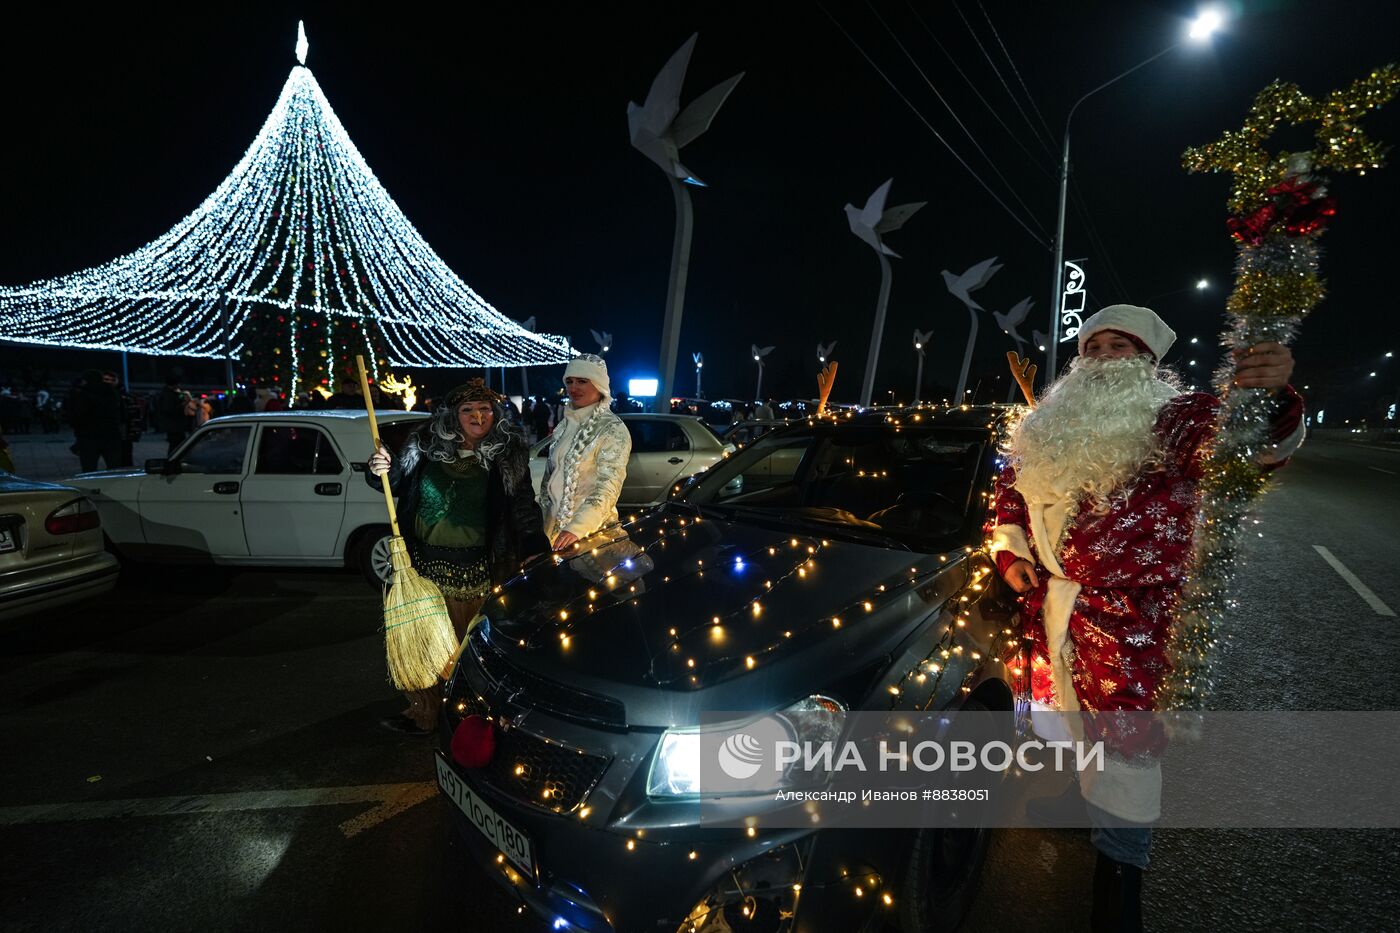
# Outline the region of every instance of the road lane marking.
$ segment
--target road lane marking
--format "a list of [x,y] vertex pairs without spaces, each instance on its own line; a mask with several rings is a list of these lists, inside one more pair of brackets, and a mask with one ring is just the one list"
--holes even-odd
[[55,822],[221,813],[320,806],[374,803],[373,808],[340,824],[341,833],[348,839],[435,795],[436,783],[428,781],[391,784],[146,798],[21,806],[0,807],[0,826]]
[[1322,557],[1378,615],[1393,617],[1397,614],[1325,547],[1317,545],[1312,546]]
[[1376,471],[1391,475],[1397,475],[1396,472],[1373,466],[1371,466],[1368,468]]

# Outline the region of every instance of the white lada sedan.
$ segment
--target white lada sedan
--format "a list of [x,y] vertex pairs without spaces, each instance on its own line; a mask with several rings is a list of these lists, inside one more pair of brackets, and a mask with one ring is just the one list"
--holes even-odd
[[[389,526],[383,496],[364,483],[365,461],[373,447],[364,411],[328,410],[229,415],[213,419],[193,433],[168,459],[148,460],[141,470],[112,470],[81,474],[66,482],[96,503],[107,539],[118,554],[138,560],[212,562],[216,564],[359,568],[373,583],[387,579]],[[426,414],[397,411],[377,412],[382,439],[395,452]]]

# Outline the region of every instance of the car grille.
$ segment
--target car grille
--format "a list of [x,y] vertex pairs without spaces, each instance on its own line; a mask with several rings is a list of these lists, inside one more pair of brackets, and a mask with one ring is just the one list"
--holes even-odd
[[497,732],[495,752],[490,763],[480,772],[482,778],[498,790],[519,801],[556,812],[567,813],[578,809],[608,767],[609,759],[550,743],[515,728]]
[[616,699],[576,688],[569,687],[525,670],[514,664],[482,634],[474,634],[470,642],[473,654],[484,674],[504,691],[511,695],[513,704],[526,708],[536,708],[569,720],[617,728],[623,728],[626,722],[624,705]]
[[[495,751],[490,762],[476,773],[482,781],[514,800],[556,813],[569,813],[579,808],[605,772],[612,759],[542,739],[516,726],[497,728]],[[477,669],[474,675],[487,674],[500,692],[510,697],[510,705],[561,713],[572,712],[571,718],[580,718],[576,711],[555,710],[551,703],[538,701],[541,696],[560,703],[575,695],[615,706],[620,725],[621,704],[609,698],[573,691],[529,673],[514,665],[477,633],[471,637],[469,654]],[[477,715],[493,718],[503,710],[493,710],[486,699],[469,686],[465,695],[459,697],[454,710],[459,717]],[[584,707],[595,710],[606,709],[597,705]]]

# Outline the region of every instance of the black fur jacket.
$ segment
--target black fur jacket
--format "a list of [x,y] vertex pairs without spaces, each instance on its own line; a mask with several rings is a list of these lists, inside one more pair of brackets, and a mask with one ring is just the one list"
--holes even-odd
[[[535,497],[529,470],[529,448],[524,438],[514,434],[505,447],[491,462],[488,476],[486,537],[488,542],[492,584],[500,584],[514,577],[528,558],[551,550],[543,531],[543,519]],[[427,461],[416,432],[393,460],[388,475],[391,489],[397,498],[400,531],[413,554],[416,536],[415,529],[422,469]],[[381,478],[366,471],[366,481],[373,489],[382,490]]]

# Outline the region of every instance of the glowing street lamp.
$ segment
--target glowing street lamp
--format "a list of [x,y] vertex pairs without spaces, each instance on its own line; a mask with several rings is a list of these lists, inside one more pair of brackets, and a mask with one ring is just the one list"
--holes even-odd
[[915,328],[913,336],[914,345],[917,355],[916,381],[913,402],[916,406],[921,402],[922,373],[925,355],[925,346],[934,331],[922,332]]
[[[1076,111],[1085,100],[1181,46],[1187,40],[1179,40],[1168,47],[1124,71],[1081,96],[1070,109],[1066,121],[1062,147],[1057,227],[1054,249],[1053,284],[1051,302],[1051,339],[1048,345],[1045,378],[1052,382],[1057,374],[1057,347],[1060,339],[1061,310],[1063,297],[1064,265],[1064,242],[1069,165],[1070,125]],[[1209,9],[1200,13],[1189,27],[1188,36],[1191,41],[1199,43],[1206,40],[1224,24],[1221,15],[1217,10]]]

